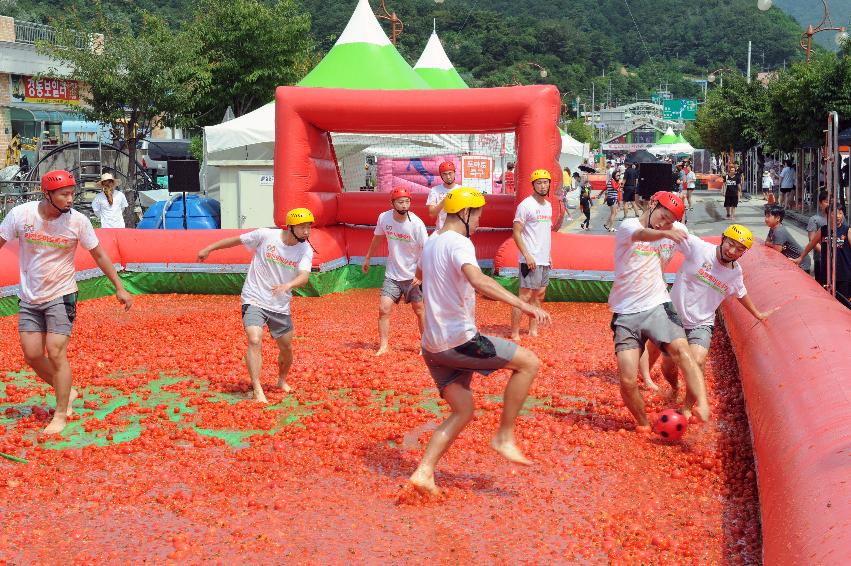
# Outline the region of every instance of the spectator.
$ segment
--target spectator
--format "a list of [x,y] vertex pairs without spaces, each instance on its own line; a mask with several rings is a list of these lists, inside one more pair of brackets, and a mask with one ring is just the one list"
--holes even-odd
[[103,190],[95,196],[92,202],[92,209],[94,213],[98,218],[102,228],[125,228],[123,213],[128,206],[128,201],[122,192],[116,190],[118,183],[110,173],[103,173],[100,181],[96,184]]
[[693,210],[692,201],[692,194],[696,187],[696,175],[688,162],[686,162],[686,166],[684,168],[684,182],[687,200],[688,210]]
[[772,191],[774,181],[772,177],[772,173],[770,169],[766,168],[763,172],[761,183],[762,190],[764,199],[768,202],[768,193]]
[[740,169],[735,165],[731,164],[727,174],[724,178],[725,186],[725,191],[724,206],[726,210],[726,218],[735,220],[735,212],[741,195],[742,179],[742,174]]
[[[796,259],[802,256],[803,249],[794,238],[786,227],[782,225],[785,215],[785,210],[782,205],[777,204],[773,205],[766,205],[764,219],[765,223],[769,228],[769,232],[765,242],[767,246],[780,252],[785,256],[791,258]],[[803,270],[809,273],[810,269],[810,258],[805,256],[799,264]]]
[[638,190],[638,185],[639,173],[637,164],[631,163],[624,174],[623,205],[623,219],[626,219],[628,206],[632,208],[636,218],[640,216],[639,208],[636,202],[636,197]]
[[827,209],[830,202],[830,194],[822,187],[818,195],[817,212],[809,218],[807,228],[808,237],[811,241],[814,237],[818,240],[814,248],[815,252],[813,256],[814,272],[815,279],[822,285],[826,285],[826,278],[825,267],[821,260],[821,242],[822,229],[827,223]]
[[592,201],[590,190],[590,185],[586,182],[580,190],[579,204],[581,212],[585,215],[585,220],[581,223],[580,228],[590,231],[590,220]]
[[514,173],[515,166],[515,162],[510,162],[506,165],[507,169],[504,174],[503,182],[504,192],[507,194],[515,194],[515,171]]
[[801,264],[807,257],[810,251],[817,249],[817,266],[821,265],[823,281],[819,281],[823,286],[828,284],[826,276],[827,268],[827,250],[831,242],[828,233],[827,218],[830,218],[836,228],[836,238],[833,244],[835,257],[836,273],[836,291],[847,299],[851,298],[851,243],[848,238],[848,225],[846,221],[844,211],[840,206],[834,210],[828,200],[825,210],[825,221],[818,231],[812,233],[810,241],[799,257],[792,259],[796,263]]
[[606,204],[610,209],[609,217],[604,227],[608,232],[615,232],[614,223],[617,214],[618,204],[621,198],[619,179],[619,174],[615,171],[614,175],[608,178],[606,184],[606,189],[602,192],[598,198],[605,197]]
[[780,174],[780,204],[786,208],[790,207],[793,193],[795,189],[795,169],[791,160],[786,160],[785,165]]

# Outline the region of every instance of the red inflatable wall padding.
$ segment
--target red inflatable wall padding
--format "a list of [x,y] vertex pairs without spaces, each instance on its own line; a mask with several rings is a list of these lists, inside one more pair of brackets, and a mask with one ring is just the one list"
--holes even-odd
[[[472,238],[476,250],[477,258],[481,260],[493,260],[497,250],[510,236],[511,232],[507,230],[482,230],[475,233]],[[360,257],[364,256],[373,237],[374,227],[346,227],[345,236],[346,244],[349,257]],[[373,257],[387,257],[386,238],[374,252]]]
[[851,563],[851,357],[848,352],[851,344],[851,312],[831,297],[814,281],[780,254],[756,244],[742,259],[747,290],[759,309],[781,306],[764,324],[756,324],[752,316],[736,301],[726,301],[722,306],[725,323],[738,361],[756,456],[763,531],[763,558],[766,565],[835,565]]
[[[319,227],[345,222],[329,196],[341,192],[341,180],[336,165],[330,132],[358,133],[497,133],[515,130],[518,156],[516,175],[517,194],[511,207],[531,193],[531,184],[523,181],[536,169],[548,169],[553,176],[553,188],[561,187],[562,173],[558,160],[561,142],[556,125],[561,103],[557,89],[549,85],[434,91],[393,91],[290,87],[279,87],[276,92],[276,134],[274,199],[276,225],[284,226],[286,210],[305,205],[313,211]],[[486,215],[488,227],[510,227],[511,219],[495,206],[494,211]],[[554,205],[553,225],[560,226],[562,210],[553,190],[550,197]],[[352,193],[351,198],[370,198],[360,193]],[[503,218],[507,218],[506,225],[495,224]],[[372,217],[380,212],[380,208],[372,211]]]
[[[340,223],[351,224],[375,225],[379,214],[391,208],[389,193],[378,193],[368,192],[360,193],[346,192],[338,194],[338,219]],[[507,227],[512,225],[515,208],[515,199],[513,195],[486,195],[487,203],[483,210],[480,222],[480,227]],[[412,200],[412,212],[419,216],[427,226],[434,226],[435,219],[429,217],[426,203],[427,194],[414,194]]]
[[[116,230],[119,253],[124,265],[138,263],[162,264],[167,263],[198,263],[197,254],[204,247],[221,239],[237,236],[248,231],[235,229],[219,230]],[[250,260],[252,254],[243,246],[237,246],[232,248],[217,250],[206,261],[212,264],[247,264]],[[76,256],[80,256],[79,249]]]

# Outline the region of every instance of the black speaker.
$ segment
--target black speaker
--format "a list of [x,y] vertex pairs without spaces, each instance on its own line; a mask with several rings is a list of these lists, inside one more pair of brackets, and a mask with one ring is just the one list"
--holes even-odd
[[670,191],[673,186],[673,175],[671,165],[666,163],[641,163],[639,166],[639,176],[638,193],[641,198],[647,200],[651,198],[653,194],[659,191]]
[[198,192],[201,190],[199,177],[200,167],[198,160],[167,160],[168,174],[168,188],[170,192]]

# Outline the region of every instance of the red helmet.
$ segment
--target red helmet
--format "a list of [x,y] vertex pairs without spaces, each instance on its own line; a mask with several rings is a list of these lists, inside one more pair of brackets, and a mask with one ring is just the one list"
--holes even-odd
[[445,172],[450,171],[454,172],[456,171],[456,167],[454,163],[450,161],[445,161],[440,164],[439,169],[439,173],[442,174]]
[[685,206],[681,198],[671,192],[665,191],[659,191],[652,196],[651,201],[656,202],[660,205],[673,213],[677,221],[682,221],[685,211]]
[[46,173],[41,179],[41,187],[44,192],[52,191],[71,186],[75,186],[76,184],[74,177],[68,171],[62,170],[54,170]]
[[411,198],[411,193],[405,188],[401,187],[397,187],[392,190],[390,197],[390,201],[394,201],[400,198]]

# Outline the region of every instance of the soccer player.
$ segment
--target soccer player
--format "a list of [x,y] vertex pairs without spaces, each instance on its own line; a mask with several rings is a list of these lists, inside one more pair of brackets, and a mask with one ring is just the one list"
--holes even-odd
[[442,206],[443,200],[448,192],[459,185],[455,184],[456,174],[456,168],[454,163],[450,161],[445,161],[439,165],[439,173],[443,184],[431,188],[426,203],[428,207],[429,216],[435,219],[435,229],[440,230],[446,218],[446,213]]

